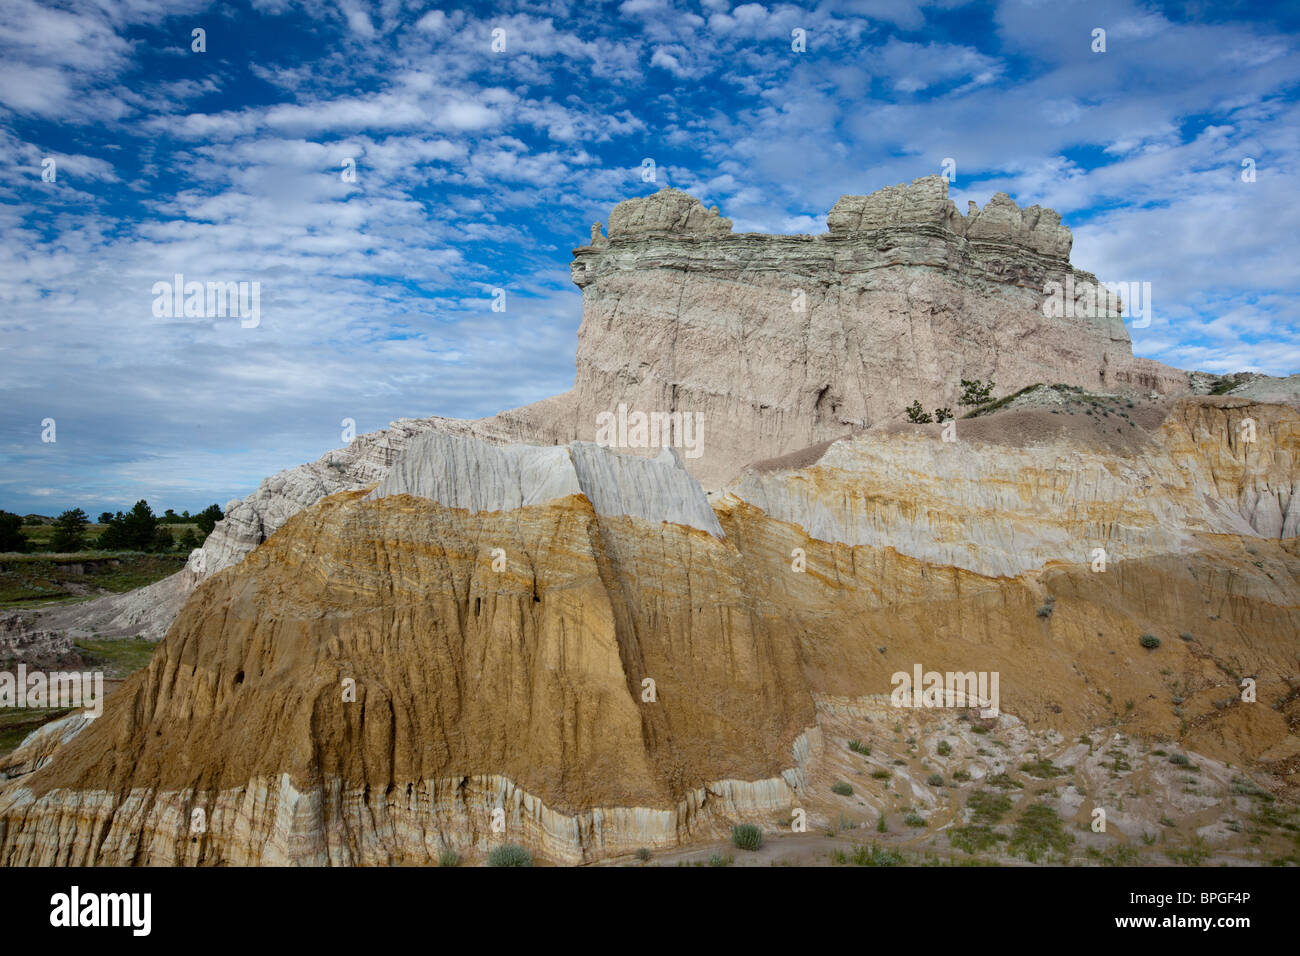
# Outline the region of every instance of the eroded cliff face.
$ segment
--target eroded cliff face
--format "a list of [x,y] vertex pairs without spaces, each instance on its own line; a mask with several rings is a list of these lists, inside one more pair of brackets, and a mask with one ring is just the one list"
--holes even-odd
[[[700,517],[706,495],[673,457],[622,460],[593,446],[506,448],[438,435],[420,439],[374,489],[333,494],[292,517],[260,548],[200,585],[150,663],[109,700],[102,717],[0,791],[0,863],[431,863],[445,846],[474,855],[505,838],[567,863],[718,837],[735,820],[786,828],[794,808],[834,822],[844,739],[867,719],[912,724],[923,715],[888,706],[895,672],[998,672],[1001,716],[990,725],[1022,752],[1103,728],[1189,747],[1228,785],[1236,767],[1293,796],[1300,753],[1296,635],[1300,633],[1300,572],[1292,503],[1300,456],[1300,414],[1289,407],[1203,397],[1147,407],[1131,427],[1031,410],[960,422],[954,444],[938,428],[876,429],[752,471],[712,501],[716,526]],[[905,765],[896,781],[854,780],[867,806],[893,806],[905,782],[913,805],[940,807],[946,798]],[[1114,820],[1135,843],[1143,824],[1186,803],[1185,784],[1165,774],[1167,789]],[[1015,770],[1018,760],[974,747],[955,764],[977,779]],[[1257,702],[1242,701],[1240,678],[1256,681]],[[1071,757],[1087,778],[1091,747]],[[1144,632],[1163,639],[1155,652],[1138,644]],[[506,834],[491,831],[499,807]]]
[[[443,846],[471,848],[489,839],[492,807],[511,807],[510,828],[561,859],[578,860],[603,847],[633,849],[648,838],[663,846],[707,827],[715,809],[767,810],[788,804],[798,780],[796,752],[815,715],[782,610],[751,589],[740,555],[708,530],[595,511],[585,495],[572,494],[506,510],[458,509],[391,489],[375,501],[358,492],[332,496],[295,518],[241,564],[213,577],[190,600],[151,663],[112,698],[104,715],[63,748],[54,762],[0,797],[0,858],[9,863],[429,862]],[[473,496],[496,487],[468,469],[446,491]],[[672,488],[676,464],[637,461],[634,466],[659,469],[663,488]],[[210,827],[195,844],[187,825],[197,807]],[[633,476],[625,494],[646,492]],[[695,501],[705,502],[700,487],[688,478]]]
[[[699,446],[684,456],[685,466],[710,489],[718,488],[751,462],[781,455],[876,424],[900,420],[909,401],[956,408],[961,378],[995,380],[1000,395],[1036,382],[1063,383],[1123,393],[1188,394],[1188,375],[1134,355],[1120,316],[1049,318],[1043,313],[1046,283],[1070,281],[1080,298],[1097,280],[1069,264],[1071,235],[1055,212],[1035,206],[1022,210],[1004,193],[961,216],[940,176],[930,176],[863,196],[843,196],[828,214],[828,233],[811,237],[734,234],[731,221],[674,188],[625,201],[612,210],[608,238],[595,226],[591,243],[575,250],[571,275],[584,294],[575,383],[571,391],[482,420],[403,419],[310,463],[271,476],[248,498],[228,504],[226,516],[183,572],[151,588],[51,613],[46,628],[161,637],[199,581],[239,561],[296,513],[327,495],[379,482],[416,434],[439,432],[500,444],[515,442],[551,445],[600,439],[598,415],[620,411],[694,416]],[[624,448],[631,454],[656,455],[656,446]]]
[[[1188,392],[1186,374],[1151,363],[1135,363],[1122,316],[1047,315],[1045,290],[1050,282],[1081,293],[1098,281],[1069,264],[1070,234],[1052,210],[1020,208],[1002,193],[964,218],[947,197],[947,182],[935,175],[866,196],[843,196],[831,211],[826,235],[776,236],[731,233],[730,223],[682,192],[668,189],[639,202],[635,210],[611,217],[610,235],[576,251],[572,278],[583,289],[584,321],[579,333],[576,401],[583,410],[628,407],[695,413],[705,423],[705,454],[688,465],[708,488],[728,480],[746,462],[780,455],[878,423],[896,421],[914,397],[929,407],[958,406],[962,379],[993,379],[1006,393],[1040,381],[1122,392],[1154,388],[1162,394]],[[590,439],[590,423],[576,437]]]

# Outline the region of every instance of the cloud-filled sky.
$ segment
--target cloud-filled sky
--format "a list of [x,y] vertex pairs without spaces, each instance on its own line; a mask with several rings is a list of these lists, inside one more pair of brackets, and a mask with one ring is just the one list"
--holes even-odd
[[[618,201],[672,184],[719,208],[742,231],[820,233],[835,199],[957,167],[950,193],[960,209],[998,193],[1056,208],[1075,233],[1073,262],[1107,280],[1152,283],[1153,321],[1132,333],[1135,352],[1185,369],[1300,372],[1300,188],[1300,8],[1292,3],[1141,3],[1134,0],[832,0],[804,5],[697,0],[545,1],[437,6],[418,0],[3,0],[0,12],[0,472],[0,508],[21,513],[119,509],[144,496],[157,508],[195,509],[249,493],[263,477],[343,445],[343,419],[368,432],[400,417],[480,417],[570,388],[581,300],[569,277],[570,254]],[[156,316],[154,286],[180,273],[188,281],[259,282],[259,320]],[[493,289],[506,289],[506,311],[493,312]],[[1095,29],[1105,30],[1105,52],[1093,52]]]

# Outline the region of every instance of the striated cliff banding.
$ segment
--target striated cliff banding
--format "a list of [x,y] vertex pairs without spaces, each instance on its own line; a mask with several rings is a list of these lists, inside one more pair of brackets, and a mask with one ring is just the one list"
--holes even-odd
[[[369,486],[382,478],[415,435],[436,431],[490,442],[553,445],[597,438],[597,416],[625,404],[637,411],[697,414],[704,425],[703,455],[684,464],[708,489],[720,488],[750,462],[780,456],[881,422],[896,421],[911,398],[954,407],[961,378],[993,379],[1003,393],[1037,382],[1064,383],[1124,392],[1190,393],[1188,374],[1134,356],[1121,317],[1049,319],[1043,315],[1044,283],[1073,275],[1080,290],[1095,278],[1069,265],[1070,233],[1051,209],[1021,209],[1003,193],[963,217],[947,197],[947,181],[935,175],[863,196],[843,196],[828,215],[828,233],[815,236],[733,234],[731,221],[671,187],[618,204],[610,216],[610,234],[574,251],[572,275],[584,294],[575,383],[569,392],[481,420],[402,419],[307,464],[276,474],[228,511],[185,572],[142,591],[52,613],[50,627],[161,637],[197,581],[238,561],[296,513],[326,495]],[[621,451],[654,455],[654,448]]]
[[[1203,397],[1184,400],[1129,442],[1091,421],[1064,425],[1041,410],[971,423],[955,447],[933,429],[877,430],[826,446],[812,462],[752,470],[715,502],[717,532],[686,523],[706,497],[669,451],[657,459],[625,459],[597,447],[503,447],[435,434],[420,437],[376,488],[333,495],[299,513],[259,549],[201,584],[153,658],[51,762],[0,789],[0,863],[430,863],[444,846],[477,853],[492,845],[491,810],[506,810],[507,834],[553,859],[572,862],[718,836],[736,819],[771,825],[799,805],[823,812],[823,700],[863,701],[889,693],[891,673],[921,661],[927,668],[1000,672],[1002,710],[1032,725],[1076,733],[1108,723],[1128,699],[1127,732],[1167,736],[1228,760],[1287,775],[1300,750],[1288,726],[1297,705],[1219,708],[1233,668],[1256,677],[1262,702],[1291,698],[1300,586],[1291,501],[1300,457],[1300,414],[1289,407]],[[1167,708],[1167,670],[1182,682],[1195,721],[1185,727]],[[1134,640],[1145,629],[1168,637],[1158,669]],[[1112,552],[1105,574],[1089,569],[1092,547]],[[581,489],[592,481],[613,501],[597,508]],[[1243,417],[1257,421],[1257,442],[1237,442]],[[190,834],[193,810],[204,810],[207,831]],[[1036,613],[1048,596],[1056,603],[1049,622]],[[645,678],[655,680],[656,700],[643,698]]]
[[[822,236],[735,235],[731,222],[675,189],[621,203],[572,262],[584,309],[574,390],[485,420],[407,419],[270,479],[228,512],[185,571],[146,590],[48,614],[40,627],[166,635],[150,663],[108,700],[102,718],[45,727],[13,755],[0,788],[0,864],[430,863],[444,847],[478,854],[503,839],[489,828],[492,810],[505,810],[509,838],[567,863],[719,836],[737,819],[783,827],[796,806],[833,821],[831,736],[881,709],[896,670],[998,671],[1006,726],[1077,734],[1116,724],[1270,776],[1276,793],[1294,794],[1300,749],[1295,637],[1300,631],[1300,415],[1287,382],[1242,378],[1241,397],[1184,397],[1214,384],[1133,356],[1121,318],[1044,318],[1044,283],[1094,281],[1069,263],[1070,233],[1051,210],[1019,207],[1003,194],[961,216],[938,176],[836,202]],[[1133,398],[1122,411],[1091,399],[1088,413],[1021,404],[944,428],[900,424],[899,411],[911,398],[954,407],[960,378],[995,379],[1002,394],[1043,381]],[[597,415],[619,407],[701,415],[705,454],[686,460],[672,449],[597,447]],[[1236,682],[1243,673],[1258,681],[1259,705],[1242,705]],[[1164,638],[1157,659],[1135,642],[1146,631]]]

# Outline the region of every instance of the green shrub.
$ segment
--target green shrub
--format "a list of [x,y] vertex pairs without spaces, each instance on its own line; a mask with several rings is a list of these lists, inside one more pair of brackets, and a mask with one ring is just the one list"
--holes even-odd
[[642,862],[648,862],[651,858],[651,851],[647,848],[643,847],[637,849],[635,854],[638,860]]
[[454,867],[458,865],[460,861],[459,855],[456,851],[449,848],[445,848],[440,851],[438,858],[438,865],[441,867]]
[[921,406],[919,400],[914,400],[911,406],[905,409],[909,422],[925,424],[934,422],[932,416],[924,411]]
[[1086,851],[1087,856],[1105,866],[1120,866],[1125,867],[1137,865],[1140,861],[1141,853],[1136,847],[1119,845],[1111,848],[1105,852],[1089,846]]
[[877,832],[884,833],[888,832],[887,822],[883,811],[878,820],[876,828]]
[[732,842],[739,849],[750,851],[756,851],[761,847],[763,840],[762,830],[757,826],[752,824],[737,824],[732,827]]
[[925,827],[926,823],[925,817],[915,811],[911,811],[902,819],[906,826],[917,828],[921,828]]
[[971,819],[973,823],[995,824],[1001,821],[1002,817],[1011,809],[1012,801],[1007,795],[989,790],[978,790],[971,793],[967,799],[965,807],[971,811]]
[[1023,857],[1033,864],[1043,857],[1064,860],[1073,841],[1073,836],[1064,830],[1059,816],[1053,808],[1044,804],[1033,804],[1026,809],[1015,826],[1009,847],[1010,853]]
[[1212,855],[1210,849],[1205,843],[1203,838],[1197,837],[1194,843],[1182,849],[1165,849],[1165,855],[1175,862],[1185,866],[1199,866]]
[[995,384],[993,380],[982,382],[978,380],[969,380],[961,379],[961,384],[963,391],[958,404],[965,405],[979,405],[987,403],[990,399],[991,392]]
[[934,787],[940,787],[944,785],[944,778],[942,774],[938,773],[933,773],[927,779],[927,785]]
[[871,775],[873,779],[882,780],[889,780],[891,777],[891,773],[883,768],[873,771]]
[[1037,761],[1023,763],[1019,769],[1023,772],[1040,779],[1049,779],[1064,775],[1068,772],[1054,765],[1050,759],[1040,757]]
[[734,862],[734,858],[730,856],[723,856],[719,854],[714,854],[709,857],[708,865],[711,867],[728,867]]
[[1145,634],[1140,637],[1140,642],[1143,647],[1149,649],[1154,649],[1159,647],[1161,643],[1159,638],[1151,634]]
[[952,775],[953,779],[960,782],[967,782],[971,780],[971,775],[969,771],[965,769],[956,770]]
[[512,844],[504,844],[491,850],[488,855],[488,865],[492,867],[533,867],[533,860],[529,851],[520,846]]
[[848,746],[851,751],[866,756],[870,756],[872,752],[871,746],[857,739],[849,740]]
[[903,861],[902,855],[894,851],[881,849],[874,843],[869,850],[867,847],[858,847],[853,856],[853,863],[858,866],[882,867],[902,865]]
[[832,785],[831,789],[833,793],[843,796],[852,796],[854,792],[852,787],[847,782],[839,781]]
[[949,756],[952,752],[951,744],[946,740],[942,740],[938,743],[936,751],[939,756]]
[[1003,841],[1008,838],[1004,835],[996,832],[989,825],[971,825],[955,828],[950,832],[949,839],[952,846],[970,855],[986,851],[995,847],[999,841]]
[[1168,759],[1169,763],[1179,766],[1190,766],[1190,760],[1185,754],[1179,753],[1174,753],[1169,755]]

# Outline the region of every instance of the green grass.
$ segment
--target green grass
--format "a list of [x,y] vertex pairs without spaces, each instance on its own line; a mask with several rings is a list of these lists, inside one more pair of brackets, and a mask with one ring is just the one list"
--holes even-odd
[[1019,769],[1023,772],[1040,779],[1050,779],[1068,774],[1066,770],[1055,766],[1049,759],[1040,757],[1037,761],[1023,763]]
[[1018,397],[1038,388],[1042,387],[1043,383],[1035,383],[1002,398],[994,400],[971,411],[962,416],[963,419],[969,419],[993,412],[1003,407]]
[[1135,846],[1117,845],[1104,852],[1093,847],[1087,847],[1086,854],[1088,858],[1104,866],[1133,866],[1139,863],[1141,856],[1140,852]]
[[1271,803],[1274,799],[1271,793],[1262,789],[1253,781],[1248,778],[1237,776],[1231,782],[1231,789],[1233,793],[1263,800]]
[[459,854],[453,849],[445,848],[439,852],[438,861],[439,867],[455,867],[459,864],[460,860]]
[[857,847],[850,856],[840,850],[832,851],[830,858],[832,863],[839,865],[845,865],[851,862],[854,866],[867,867],[886,867],[902,865],[904,861],[904,857],[896,851],[884,850],[874,844],[870,847],[862,846]]
[[48,708],[0,708],[0,756],[6,756],[14,750],[28,734],[44,724],[72,713],[72,709]]
[[1064,830],[1059,814],[1048,805],[1035,803],[1026,808],[1014,828],[1009,847],[1011,853],[1034,863],[1042,859],[1057,859],[1064,862],[1074,837]]
[[850,750],[861,755],[870,756],[872,752],[871,746],[857,739],[853,739],[848,742],[848,746]]
[[[188,559],[186,554],[157,554],[86,552],[77,555],[59,556],[28,554],[0,558],[0,608],[23,607],[41,603],[75,601],[104,592],[121,593],[151,584],[180,570]],[[79,566],[82,573],[74,573]]]
[[952,846],[970,855],[975,855],[995,848],[999,842],[1007,840],[1006,836],[995,831],[990,826],[981,824],[954,828],[949,835],[949,839]]
[[102,669],[107,678],[123,678],[146,666],[159,644],[137,637],[111,640],[80,639],[73,646],[92,669]]
[[1012,806],[1012,801],[1007,795],[987,790],[979,790],[971,793],[967,799],[965,807],[971,811],[971,822],[977,824],[994,824],[999,823]]
[[1022,785],[1008,776],[1004,771],[987,779],[988,785],[1006,790],[1013,789],[1023,789]]
[[1199,866],[1211,856],[1211,851],[1202,838],[1197,837],[1195,841],[1187,847],[1179,848],[1169,848],[1164,851],[1166,856],[1172,861],[1185,866]]

